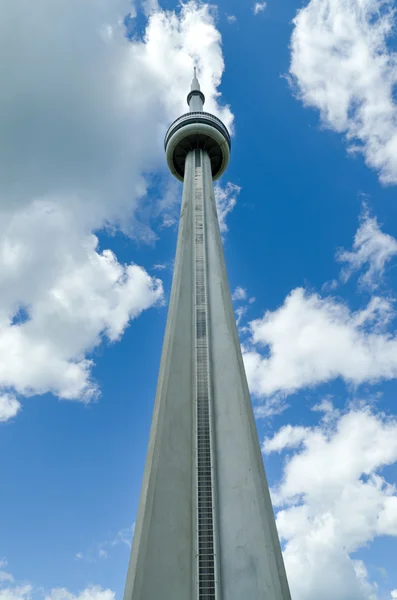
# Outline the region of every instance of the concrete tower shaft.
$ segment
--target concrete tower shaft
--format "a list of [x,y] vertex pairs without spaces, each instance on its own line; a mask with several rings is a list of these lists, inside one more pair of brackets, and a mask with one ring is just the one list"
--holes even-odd
[[[174,123],[167,132],[166,145],[174,170],[174,156],[180,140],[189,140],[190,148],[183,147],[185,154],[179,163],[184,182],[174,273],[149,445],[125,591],[124,600],[291,600],[246,379],[224,258],[213,187],[214,165],[206,146],[201,147],[201,134],[212,140],[224,140],[229,152],[226,131],[214,126],[215,122],[191,122],[174,129]],[[193,96],[201,100],[201,91],[193,81]],[[198,126],[199,134],[187,128]]]

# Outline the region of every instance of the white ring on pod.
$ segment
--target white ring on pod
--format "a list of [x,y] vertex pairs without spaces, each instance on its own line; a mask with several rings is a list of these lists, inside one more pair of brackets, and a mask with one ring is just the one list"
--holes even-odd
[[217,143],[222,153],[222,162],[219,170],[213,180],[219,179],[226,169],[230,158],[230,150],[228,142],[223,134],[214,127],[203,122],[197,122],[184,125],[181,129],[177,129],[175,133],[171,135],[167,143],[166,150],[166,157],[168,166],[171,172],[178,180],[183,181],[183,178],[175,169],[173,158],[175,149],[180,142],[187,136],[201,134],[209,137]]

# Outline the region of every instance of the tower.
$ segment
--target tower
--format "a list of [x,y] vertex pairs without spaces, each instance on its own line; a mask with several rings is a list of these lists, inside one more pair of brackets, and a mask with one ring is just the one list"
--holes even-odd
[[203,111],[204,97],[195,73],[188,99],[189,111],[171,124],[165,137],[165,150],[169,169],[184,185],[173,281],[150,438],[124,600],[291,600],[246,379],[225,265],[214,196],[213,181],[221,176],[228,164],[231,144],[228,130],[217,117]]

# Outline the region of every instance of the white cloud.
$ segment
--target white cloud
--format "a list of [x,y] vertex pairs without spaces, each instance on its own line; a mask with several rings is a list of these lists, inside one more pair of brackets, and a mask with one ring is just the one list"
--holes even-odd
[[239,301],[247,299],[247,293],[245,289],[240,286],[237,286],[234,291],[232,295],[232,299],[235,301]]
[[241,320],[246,313],[248,309],[248,306],[241,306],[237,308],[235,312],[236,316],[236,322],[238,327],[239,327]]
[[385,466],[397,462],[397,421],[380,413],[376,415],[368,408],[352,408],[332,422],[323,419],[317,427],[285,426],[271,438],[264,440],[263,449],[267,454],[299,447],[285,462],[282,479],[272,492],[273,501],[280,509],[277,515],[278,532],[285,543],[284,555],[293,599],[299,600],[335,600],[368,600],[377,598],[376,587],[368,578],[365,563],[351,559],[350,554],[371,542],[375,537],[385,535],[397,536],[397,501],[396,488],[385,480],[378,472]]
[[145,14],[148,16],[152,12],[160,10],[160,6],[159,5],[158,0],[141,0],[144,10]]
[[397,597],[397,589],[393,590],[391,592],[391,597],[392,599],[396,599]]
[[[255,407],[257,418],[265,418],[282,412],[286,407],[285,397],[300,389],[313,386],[339,378],[355,386],[365,383],[375,383],[397,377],[397,335],[393,328],[393,322],[397,316],[394,299],[373,295],[366,306],[353,312],[340,298],[310,293],[302,288],[295,288],[277,310],[265,312],[264,316],[249,323],[250,337],[243,346],[243,356],[251,392],[258,397],[266,397],[265,405]],[[339,251],[336,259],[347,264],[342,276],[346,281],[354,271],[361,272],[360,284],[374,290],[380,282],[387,262],[397,251],[397,241],[381,231],[376,218],[369,215],[368,208],[364,205],[359,227],[356,233],[352,251]],[[320,408],[326,405],[324,400]]]
[[0,587],[0,600],[30,600],[32,596],[32,591],[33,589],[31,585],[25,584],[26,585],[21,585],[9,587]]
[[284,450],[286,448],[295,448],[300,446],[307,437],[310,428],[299,426],[301,427],[295,426],[287,425],[278,431],[277,435],[274,435],[272,439],[266,439],[263,444],[262,448],[265,453],[267,453]]
[[225,187],[218,183],[216,183],[214,187],[216,205],[217,209],[219,224],[221,233],[225,234],[228,230],[226,223],[226,219],[228,215],[233,209],[237,203],[237,199],[241,189],[238,185],[228,182]]
[[71,593],[68,589],[64,588],[56,588],[52,589],[50,593],[45,596],[44,600],[115,600],[115,594],[112,590],[108,589],[104,589],[99,586],[90,586],[76,594]]
[[338,288],[340,284],[338,280],[334,279],[326,282],[321,286],[321,291],[325,293],[333,291]]
[[[0,124],[2,131],[0,173],[0,276],[3,292],[0,301],[0,369],[1,415],[16,414],[18,406],[9,391],[24,395],[52,392],[62,398],[76,398],[87,402],[99,392],[91,377],[91,351],[104,340],[117,341],[132,319],[161,299],[161,283],[136,264],[122,265],[110,251],[99,248],[95,232],[105,227],[149,241],[154,240],[146,195],[152,181],[146,175],[165,166],[162,144],[165,128],[181,112],[185,110],[193,63],[197,64],[208,107],[231,128],[233,118],[229,109],[218,105],[217,89],[224,67],[220,39],[210,7],[189,2],[177,13],[158,10],[152,1],[145,5],[150,16],[143,38],[125,39],[123,17],[132,9],[129,0],[43,1],[36,5],[17,0],[0,7],[0,55],[5,67],[0,69]],[[173,201],[171,192],[153,206],[152,215],[168,209]]]
[[394,97],[394,90],[397,80],[397,55],[388,46],[388,41],[395,30],[395,11],[390,0],[310,0],[307,6],[299,11],[294,21],[295,28],[291,40],[291,57],[290,74],[299,96],[306,106],[318,108],[324,125],[340,133],[345,133],[350,150],[363,152],[367,165],[378,171],[382,183],[397,184],[397,108]]
[[[285,399],[285,395],[277,393],[267,398],[263,404],[255,405],[254,408],[254,414],[256,419],[267,419],[280,414],[285,411],[289,407]],[[248,382],[251,388],[253,394],[251,383],[248,372],[247,372]],[[245,356],[243,352],[243,357],[245,360]]]
[[373,297],[366,308],[353,313],[344,303],[331,297],[322,298],[317,294],[309,294],[300,287],[291,292],[281,307],[273,312],[267,311],[263,317],[250,323],[253,346],[244,348],[244,359],[251,391],[258,396],[267,396],[278,393],[289,394],[303,387],[316,385],[340,377],[349,383],[357,385],[366,382],[375,383],[382,379],[390,379],[397,376],[397,338],[382,330],[394,315],[391,303],[383,298]]
[[333,423],[336,419],[340,417],[340,410],[334,408],[333,403],[332,405],[331,396],[323,399],[318,403],[312,406],[311,410],[315,412],[319,412],[323,413],[322,420],[324,424],[328,424]]
[[[240,333],[245,333],[250,331],[246,326],[240,327],[241,320],[247,313],[250,306],[255,301],[254,297],[249,298],[246,289],[242,288],[241,286],[237,286],[232,294],[232,300],[240,304],[235,310],[236,316],[237,325],[239,328]],[[243,301],[247,301],[243,304],[241,304]]]
[[[25,583],[15,582],[13,575],[10,572],[0,571],[0,600],[31,600],[33,588],[32,585]],[[0,568],[7,566],[7,558],[0,559]]]
[[364,203],[362,214],[360,218],[360,225],[355,235],[352,251],[341,250],[337,255],[337,259],[345,265],[342,271],[342,277],[344,281],[347,281],[353,273],[366,267],[367,270],[360,276],[359,282],[361,286],[374,290],[380,283],[384,273],[386,263],[391,260],[392,257],[397,255],[397,240],[391,236],[382,232],[376,218],[371,216],[367,207]]
[[[123,16],[131,9],[129,0],[104,1],[88,0],[83,3],[76,0],[55,7],[53,0],[43,0],[38,7],[26,7],[24,0],[16,0],[2,7],[0,44],[1,57],[14,56],[13,69],[2,69],[2,87],[7,91],[0,98],[0,115],[7,115],[1,143],[9,151],[4,154],[1,166],[0,194],[10,207],[33,198],[56,195],[58,201],[84,213],[90,224],[102,226],[105,220],[118,218],[124,220],[147,186],[141,174],[165,165],[162,142],[165,130],[170,121],[187,108],[186,97],[192,74],[193,62],[197,63],[208,109],[217,114],[230,126],[232,119],[229,108],[219,108],[215,95],[224,67],[220,43],[221,39],[208,6],[188,2],[178,14],[160,11],[151,15],[143,38],[129,42],[124,36]],[[73,30],[73,45],[69,42]],[[101,35],[105,27],[108,35]],[[26,115],[21,123],[20,114]]]
[[237,22],[237,17],[234,15],[227,15],[227,21],[231,24]]
[[[115,594],[112,590],[103,588],[95,585],[90,585],[76,594],[72,593],[66,588],[54,588],[46,595],[42,588],[36,588],[30,583],[26,583],[16,582],[11,574],[6,573],[7,577],[0,577],[0,600],[28,600],[39,595],[45,600],[115,600]],[[5,566],[4,565],[0,562],[0,566]]]
[[79,552],[75,555],[75,560],[84,560],[88,562],[95,562],[98,558],[103,559],[107,559],[113,548],[120,545],[129,549],[131,548],[135,527],[135,523],[130,527],[122,528],[109,540],[96,543],[85,553]]
[[109,542],[109,545],[113,547],[120,544],[131,548],[133,538],[135,529],[135,522],[131,527],[122,528],[118,531],[112,541]]
[[4,393],[0,395],[0,422],[6,421],[12,418],[17,415],[21,408],[20,402],[16,399],[15,395]]
[[256,2],[253,7],[253,11],[255,15],[257,15],[265,10],[267,6],[267,2]]
[[[90,380],[91,361],[85,354],[105,339],[116,342],[130,321],[159,300],[162,295],[161,283],[147,274],[145,270],[136,265],[120,265],[110,250],[98,251],[98,239],[93,235],[85,234],[73,214],[53,203],[37,201],[14,215],[3,231],[0,247],[1,283],[5,292],[2,296],[0,307],[0,381],[3,386],[12,387],[19,393],[26,395],[50,391],[62,398],[89,400],[97,394],[96,384]],[[28,316],[27,321],[14,323],[13,319],[22,305]]]

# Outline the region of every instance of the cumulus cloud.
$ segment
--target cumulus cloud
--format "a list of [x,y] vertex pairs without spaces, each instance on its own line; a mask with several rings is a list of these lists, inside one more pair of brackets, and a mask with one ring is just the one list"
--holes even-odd
[[232,299],[235,301],[239,301],[247,299],[247,293],[245,289],[240,286],[237,286],[234,291],[232,295]]
[[247,312],[248,308],[248,306],[241,306],[237,308],[235,312],[236,316],[236,321],[237,325],[241,331],[241,329],[243,329],[245,332],[245,328],[240,328],[240,324],[242,319]]
[[397,79],[397,64],[396,53],[388,46],[389,39],[395,30],[395,11],[390,0],[310,0],[306,7],[300,10],[294,20],[294,29],[291,41],[291,54],[290,75],[298,95],[305,105],[319,109],[324,126],[345,134],[350,151],[358,151],[363,154],[367,165],[377,170],[382,182],[386,184],[397,184],[397,109],[394,92]]
[[151,12],[158,11],[160,8],[159,4],[157,0],[141,0],[144,11],[147,17],[148,16],[149,16]]
[[384,329],[394,315],[393,307],[390,301],[379,297],[373,297],[365,308],[353,313],[343,302],[331,297],[322,298],[317,294],[310,294],[300,287],[290,293],[281,307],[274,311],[267,311],[263,318],[252,321],[250,325],[253,346],[245,348],[244,358],[247,374],[252,392],[259,396],[268,396],[278,393],[289,394],[303,387],[316,385],[340,377],[349,383],[356,385],[366,382],[375,383],[382,379],[390,379],[397,376],[397,338],[392,336]]
[[[248,328],[250,335],[243,345],[244,362],[251,391],[255,396],[265,398],[266,403],[255,408],[257,418],[265,418],[282,412],[287,406],[285,398],[300,389],[315,386],[341,377],[345,383],[357,386],[364,383],[372,384],[397,377],[397,337],[394,324],[396,318],[395,299],[377,295],[374,292],[381,282],[387,262],[397,254],[397,240],[382,231],[375,216],[370,215],[368,207],[364,204],[351,252],[341,249],[337,254],[337,259],[344,264],[341,276],[345,282],[356,271],[359,275],[359,286],[370,290],[372,294],[366,306],[354,311],[339,297],[310,292],[302,288],[293,289],[280,307],[273,311],[266,311],[263,317],[250,322]],[[320,407],[327,405],[325,399]]]
[[[31,600],[33,588],[33,586],[27,583],[15,582],[13,575],[6,571],[0,571],[0,600]],[[7,566],[7,558],[0,559],[0,568],[3,568]]]
[[226,219],[228,215],[234,208],[237,202],[238,196],[241,190],[239,186],[230,182],[229,182],[224,186],[219,183],[216,183],[214,188],[216,205],[217,209],[219,224],[221,233],[225,234],[228,230]]
[[359,282],[361,286],[373,290],[378,287],[383,277],[386,264],[392,257],[397,255],[397,240],[391,236],[382,232],[376,217],[371,216],[369,212],[368,207],[364,205],[360,220],[360,225],[355,235],[352,251],[342,250],[338,252],[337,259],[344,264],[342,272],[342,280],[347,281],[353,273],[366,268],[365,272],[360,277]]
[[21,408],[21,404],[13,394],[4,393],[0,395],[0,422],[7,421],[17,415]]
[[[164,185],[164,196],[147,209],[152,172],[160,170],[164,164],[162,141],[168,123],[186,108],[185,99],[190,82],[193,64],[197,64],[208,107],[231,128],[233,119],[229,108],[219,104],[218,88],[224,67],[219,35],[210,6],[188,1],[177,13],[159,10],[155,1],[145,3],[148,20],[144,35],[126,39],[123,19],[132,9],[129,0],[95,0],[62,2],[47,0],[35,5],[16,0],[1,7],[0,28],[0,81],[3,92],[0,97],[1,152],[0,171],[0,265],[2,292],[0,303],[0,419],[13,417],[20,408],[16,396],[52,392],[60,397],[88,401],[98,395],[97,385],[91,378],[92,350],[104,340],[117,341],[132,319],[162,299],[161,283],[136,264],[121,265],[113,253],[98,246],[97,231],[106,228],[151,242],[155,237],[148,218],[142,219],[141,213],[158,215],[172,204],[168,185]],[[223,212],[228,213],[227,200]]]
[[1,163],[0,194],[10,207],[38,197],[56,195],[58,201],[80,210],[91,224],[102,226],[105,219],[123,218],[136,207],[137,200],[147,189],[142,174],[164,165],[163,135],[170,120],[186,109],[186,92],[189,88],[193,64],[197,63],[209,110],[219,115],[230,128],[232,120],[230,110],[217,105],[217,92],[224,66],[220,44],[221,40],[209,8],[192,2],[186,4],[179,13],[159,11],[151,14],[143,38],[126,39],[122,20],[131,8],[129,0],[116,0],[58,3],[46,0],[34,9],[21,0],[2,6],[0,45],[1,57],[14,56],[13,69],[2,69],[2,86],[6,91],[0,98],[0,112],[4,120],[2,142],[5,152]]
[[32,591],[33,589],[31,585],[27,584],[25,585],[21,585],[10,587],[0,587],[0,600],[30,600],[32,597]]
[[107,559],[112,551],[117,546],[123,546],[130,550],[135,528],[135,523],[130,527],[122,528],[109,540],[108,540],[93,544],[86,552],[80,552],[76,553],[75,558],[77,560],[83,560],[87,562],[94,562],[98,559]]
[[[44,597],[44,600],[115,600],[115,593],[109,589],[104,589],[99,586],[89,586],[77,594],[74,594],[65,588],[53,588],[50,593]],[[17,585],[10,587],[0,587],[0,600],[29,600],[32,598],[33,590],[33,586],[29,584],[22,585]]]
[[255,15],[257,15],[265,10],[267,6],[267,2],[256,2],[253,7],[253,11]]
[[[103,589],[101,586],[93,585],[88,586],[76,594],[73,593],[64,587],[54,588],[47,594],[43,591],[43,588],[36,588],[30,583],[23,583],[15,581],[13,576],[9,573],[0,572],[0,600],[31,600],[31,598],[39,596],[45,600],[115,600],[115,593],[109,589]],[[0,560],[0,567],[7,564],[6,559],[3,559],[3,564]]]
[[112,590],[108,589],[104,589],[99,586],[90,586],[76,594],[74,594],[65,588],[55,588],[51,590],[49,594],[45,596],[44,600],[115,600],[115,594]]
[[375,414],[367,407],[351,407],[341,415],[337,414],[332,422],[323,419],[315,427],[284,426],[270,438],[263,440],[264,453],[287,452],[281,481],[272,491],[273,502],[280,508],[277,517],[278,532],[285,543],[284,556],[293,598],[297,600],[316,600],[321,597],[325,600],[376,600],[376,586],[369,580],[365,564],[352,559],[351,554],[372,541],[375,537],[385,535],[397,536],[397,489],[380,475],[383,466],[394,464],[397,460],[397,420],[381,413]]
[[[144,269],[136,265],[120,265],[110,250],[98,251],[98,241],[95,235],[85,233],[75,215],[53,202],[36,201],[19,212],[14,212],[8,223],[4,224],[0,246],[1,283],[3,291],[0,307],[0,381],[3,386],[11,387],[23,395],[51,392],[62,398],[89,400],[97,394],[96,384],[90,380],[91,361],[85,355],[105,338],[116,342],[130,321],[159,300],[162,295],[161,281],[149,276]],[[22,305],[27,319],[21,322],[17,318]],[[12,405],[16,409],[15,399]]]
[[270,439],[265,439],[262,448],[265,453],[278,452],[287,448],[294,448],[299,447],[306,438],[310,430],[310,428],[299,426],[292,427],[294,426],[288,424],[278,431],[277,435],[275,435]]

